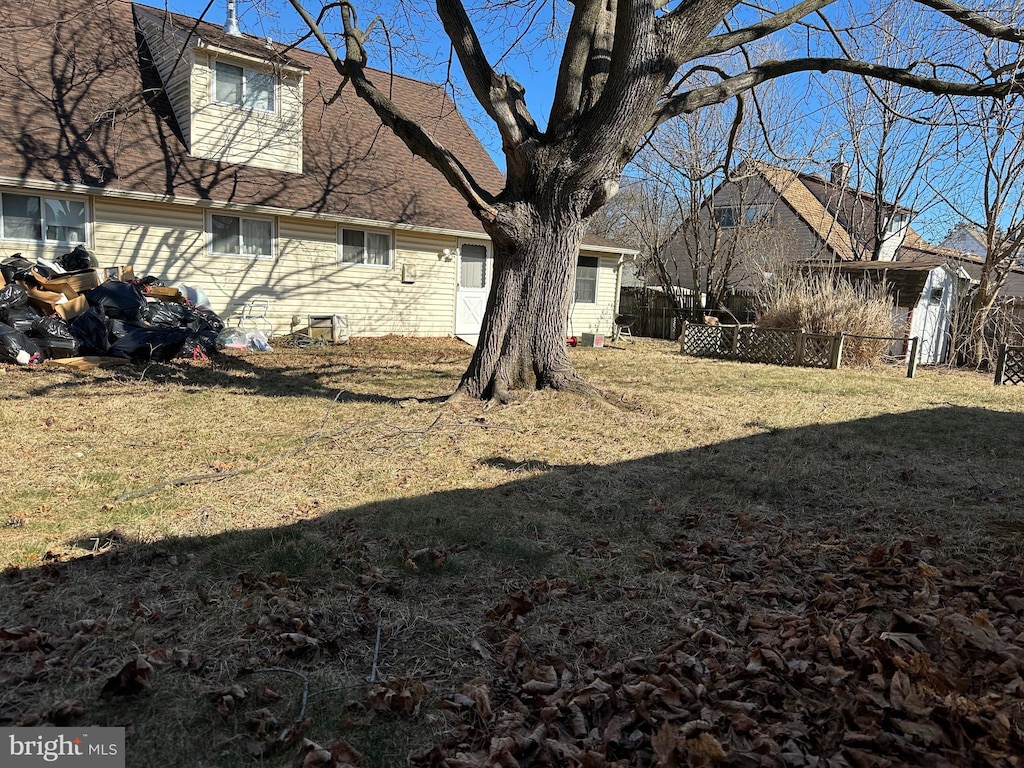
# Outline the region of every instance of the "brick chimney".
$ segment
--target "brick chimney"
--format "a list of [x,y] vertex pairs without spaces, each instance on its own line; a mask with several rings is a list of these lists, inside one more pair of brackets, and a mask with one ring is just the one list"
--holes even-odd
[[842,161],[838,161],[831,167],[831,182],[836,185],[845,188],[848,184],[850,172],[851,168],[849,164]]

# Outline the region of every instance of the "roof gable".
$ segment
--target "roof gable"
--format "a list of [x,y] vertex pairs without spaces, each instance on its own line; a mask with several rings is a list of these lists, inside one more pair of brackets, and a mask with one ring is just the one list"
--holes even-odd
[[[165,88],[153,91],[153,83],[162,82],[145,39],[137,33],[132,4],[119,0],[9,0],[0,6],[0,71],[11,86],[0,93],[0,176],[22,180],[87,185],[92,188],[164,198],[195,199],[376,222],[386,222],[454,231],[483,232],[463,200],[430,165],[410,152],[350,88],[338,93],[339,77],[327,57],[299,49],[287,53],[286,64],[306,71],[303,125],[303,173],[297,174],[196,158],[187,153],[182,127]],[[393,100],[455,153],[484,187],[496,192],[505,186],[503,176],[440,86],[372,70],[369,75],[393,93]],[[267,53],[264,40],[248,37],[226,41],[216,26],[192,21],[198,39]],[[188,17],[173,16],[175,29]],[[162,12],[146,8],[146,14],[161,16]]]
[[[873,196],[843,184],[835,184],[815,175],[797,172],[760,161],[748,161],[748,166],[757,171],[834,256],[841,261],[857,261],[874,252],[876,240],[874,229],[876,207]],[[909,225],[905,229],[903,243],[923,241]],[[882,203],[896,213],[908,216],[912,213],[911,209],[891,203]]]

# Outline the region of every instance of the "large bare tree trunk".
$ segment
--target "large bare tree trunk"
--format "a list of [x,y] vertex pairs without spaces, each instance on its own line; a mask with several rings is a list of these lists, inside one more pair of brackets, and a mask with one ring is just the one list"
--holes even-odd
[[509,402],[512,390],[549,388],[595,394],[600,393],[578,376],[567,354],[566,343],[567,322],[574,291],[576,266],[584,229],[583,217],[563,210],[544,215],[523,203],[508,208],[500,223],[487,227],[495,248],[492,285],[476,351],[455,395]]

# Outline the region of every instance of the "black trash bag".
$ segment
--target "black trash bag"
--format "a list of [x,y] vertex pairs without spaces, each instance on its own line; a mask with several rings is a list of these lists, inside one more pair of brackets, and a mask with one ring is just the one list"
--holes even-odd
[[147,275],[137,282],[145,286],[160,287],[166,287],[166,284],[160,279],[152,275]]
[[109,341],[111,345],[123,338],[138,328],[145,328],[152,327],[144,323],[129,322],[117,319],[105,318],[104,321],[107,328]]
[[218,334],[223,331],[226,326],[222,319],[215,313],[211,310],[196,307],[195,311],[203,317],[211,330]]
[[123,357],[140,362],[151,361],[169,361],[180,353],[190,333],[187,329],[152,326],[142,326],[134,328],[122,338],[111,345],[107,353],[112,356]]
[[53,339],[74,340],[75,337],[71,331],[69,324],[62,318],[58,316],[38,316],[32,324],[31,328],[28,332],[28,336],[38,340]]
[[85,293],[89,305],[104,317],[137,323],[143,322],[147,303],[144,297],[133,284],[120,281],[109,280]]
[[47,358],[57,358],[74,356],[80,353],[80,343],[71,332],[70,327],[64,319],[58,316],[42,317],[37,319],[28,335],[41,349]]
[[54,262],[68,272],[75,272],[93,269],[99,266],[97,262],[84,246],[80,244],[75,247],[72,251],[56,258]]
[[37,364],[42,361],[42,353],[38,346],[22,332],[16,330],[10,326],[0,323],[0,361],[14,363],[22,365]]
[[22,332],[29,333],[35,322],[42,317],[41,313],[33,307],[29,305],[25,305],[0,311],[0,322],[4,322],[8,325]]
[[9,310],[27,305],[28,296],[26,291],[22,286],[14,284],[9,284],[0,289],[0,312],[4,312]]
[[80,350],[83,355],[106,355],[111,344],[107,322],[95,309],[90,308],[78,316],[70,326],[71,333],[80,343]]
[[218,332],[208,329],[197,333],[193,333],[188,336],[184,344],[180,353],[182,357],[197,358],[212,356],[218,352],[218,346],[217,344]]
[[66,272],[60,272],[50,267],[43,264],[38,263],[33,266],[33,274],[25,278],[26,282],[30,282],[33,284],[39,284],[34,275],[37,275],[41,278],[48,281],[53,278],[57,278],[66,274]]
[[150,324],[169,327],[181,327],[189,323],[194,317],[194,313],[187,305],[171,302],[150,302],[147,307],[146,316]]
[[0,262],[0,273],[3,277],[5,282],[9,284],[18,281],[22,281],[31,274],[34,264],[26,259],[22,257],[20,253],[16,253]]

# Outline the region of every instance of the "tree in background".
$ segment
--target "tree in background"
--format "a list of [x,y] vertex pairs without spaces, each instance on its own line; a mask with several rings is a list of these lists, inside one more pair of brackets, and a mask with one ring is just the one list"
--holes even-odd
[[[848,57],[834,41],[834,32],[872,22],[857,16],[856,7],[828,0],[801,0],[780,11],[728,0],[576,0],[567,21],[552,106],[543,129],[531,114],[521,84],[495,67],[498,57],[548,32],[547,13],[557,25],[562,6],[541,0],[521,4],[485,3],[472,14],[460,0],[437,0],[436,12],[474,95],[499,132],[506,161],[506,184],[502,190],[484,190],[450,148],[440,145],[423,127],[407,117],[366,73],[368,35],[375,24],[360,27],[356,6],[347,0],[323,6],[314,16],[297,0],[289,0],[333,61],[339,74],[413,152],[431,163],[464,198],[494,244],[494,277],[478,344],[457,393],[506,401],[516,387],[541,387],[597,393],[574,372],[564,342],[578,251],[589,219],[618,191],[622,173],[648,135],[678,115],[693,114],[736,98],[765,82],[800,73],[836,71],[887,80],[935,94],[1003,96],[1024,87],[1016,78],[1018,56],[993,62],[985,71],[963,72],[957,49],[936,48],[926,63],[898,67]],[[1001,39],[1019,49],[1024,30],[947,0],[916,0],[929,9],[932,29],[946,28],[973,39]],[[751,44],[773,37],[788,53],[778,58],[758,59],[749,54]],[[833,15],[824,26],[820,21],[826,9]],[[499,54],[488,55],[485,42]]]
[[942,196],[962,221],[982,235],[984,253],[977,281],[967,296],[968,317],[962,324],[963,333],[953,341],[963,364],[979,367],[987,366],[994,357],[992,346],[1000,341],[1000,333],[989,333],[999,302],[999,293],[1004,286],[1024,247],[1024,97],[1014,95],[1002,100],[982,99],[962,104],[958,113],[961,122],[962,142],[950,166],[959,169],[961,184]]
[[[892,260],[907,231],[911,217],[934,205],[942,188],[956,182],[950,174],[933,174],[934,166],[955,136],[951,120],[951,103],[894,82],[841,73],[835,76],[837,99],[832,113],[839,128],[837,135],[839,168],[845,168],[846,178],[836,180],[859,191],[855,197],[837,187],[834,191],[848,230],[861,235],[853,243],[857,256],[864,260]],[[835,36],[837,45],[851,58],[871,59],[896,68],[906,67],[927,54],[926,34],[927,14],[923,7],[910,4],[893,5],[871,0],[864,10],[875,22],[867,27]]]

